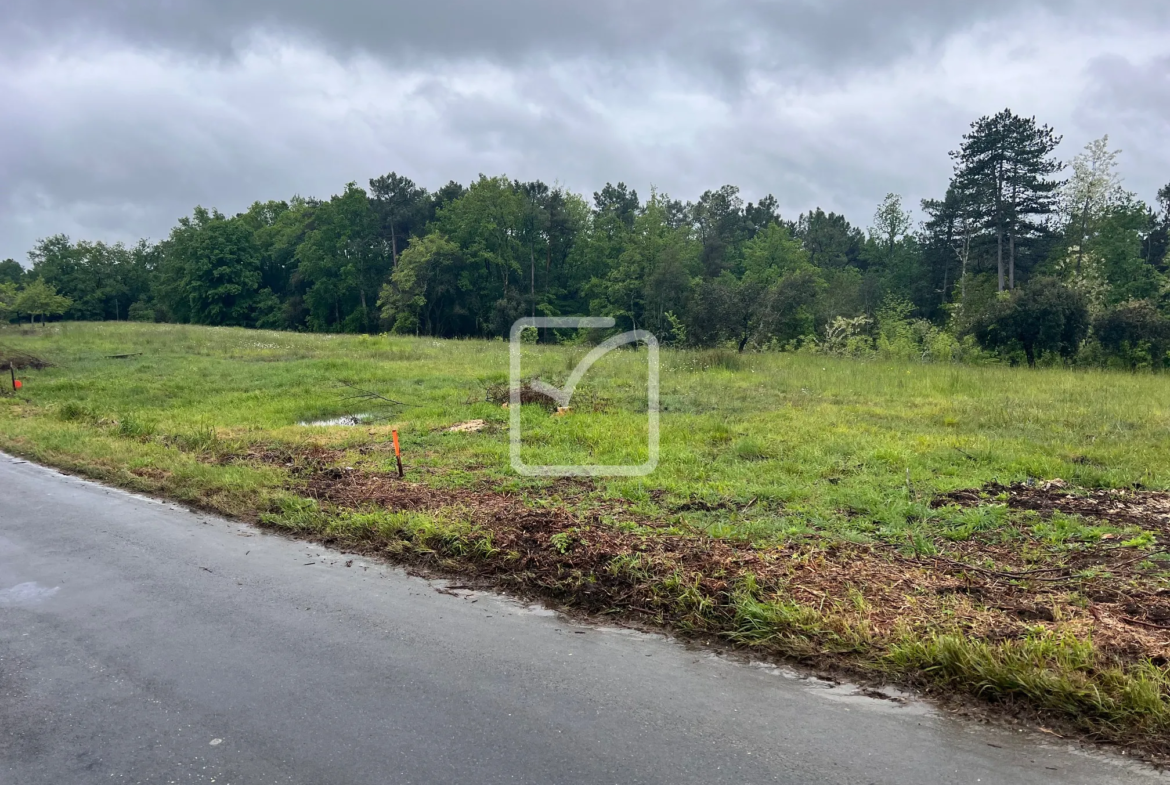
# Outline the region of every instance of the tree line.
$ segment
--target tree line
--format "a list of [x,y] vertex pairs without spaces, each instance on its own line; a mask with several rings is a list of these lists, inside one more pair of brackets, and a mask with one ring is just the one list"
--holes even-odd
[[[442,337],[502,337],[521,315],[612,315],[621,329],[644,328],[677,345],[862,353],[883,352],[938,359],[996,356],[1018,362],[1069,360],[1163,367],[1170,349],[1170,293],[1167,248],[1170,231],[1170,184],[1148,206],[1123,187],[1108,137],[1093,142],[1066,164],[1055,155],[1062,139],[1048,126],[1006,110],[976,120],[952,153],[953,174],[945,194],[920,203],[925,219],[916,227],[900,196],[888,194],[864,229],[836,213],[815,208],[790,220],[780,215],[775,196],[745,202],[736,186],[726,185],[685,203],[653,189],[646,199],[624,183],[608,184],[588,198],[555,185],[483,176],[466,186],[453,181],[432,192],[395,172],[347,187],[327,201],[300,197],[254,204],[234,217],[198,206],[160,242],[129,246],[51,236],[35,244],[27,271],[11,259],[0,263],[0,319],[52,316],[78,320],[139,320],[330,332],[391,332]],[[565,338],[551,332],[539,340]]]

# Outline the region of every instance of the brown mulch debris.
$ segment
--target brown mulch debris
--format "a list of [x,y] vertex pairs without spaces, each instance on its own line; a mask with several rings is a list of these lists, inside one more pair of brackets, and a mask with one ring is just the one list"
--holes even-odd
[[[971,540],[940,545],[944,550],[935,556],[907,557],[890,545],[823,542],[757,548],[741,542],[707,537],[701,533],[681,534],[668,522],[630,519],[630,528],[603,524],[598,514],[575,514],[562,507],[535,510],[518,495],[482,490],[444,490],[343,466],[307,474],[307,492],[322,503],[345,509],[377,508],[425,511],[454,510],[490,540],[500,557],[460,561],[459,567],[509,587],[536,592],[587,610],[622,610],[701,627],[706,621],[681,609],[676,598],[661,594],[664,581],[692,589],[728,614],[733,594],[750,573],[764,596],[823,610],[879,635],[900,627],[936,632],[943,619],[965,634],[995,640],[1022,637],[1039,625],[1091,636],[1100,647],[1125,658],[1170,659],[1170,596],[1137,570],[1149,552],[1131,548],[1086,549],[1058,567],[1021,562],[1021,549]],[[614,570],[623,559],[637,566],[632,570]],[[382,547],[371,532],[370,549]]]
[[252,448],[243,453],[218,456],[217,463],[256,463],[286,468],[294,476],[302,476],[324,471],[329,466],[336,462],[343,455],[342,451],[325,447],[317,444],[291,446],[279,445],[266,445]]
[[31,354],[0,345],[0,370],[4,371],[29,369],[40,370],[54,366],[48,361]]
[[974,506],[986,504],[1002,495],[1006,495],[1005,502],[1009,508],[1049,513],[1055,511],[1103,520],[1113,524],[1134,525],[1152,531],[1158,531],[1170,541],[1170,493],[1153,491],[1121,489],[1100,489],[1086,492],[1070,490],[1061,480],[1031,484],[1020,483],[1007,486],[994,483],[979,489],[957,491],[939,496],[932,502],[935,507],[951,504],[962,506]]
[[458,433],[476,433],[484,430],[487,426],[487,422],[481,418],[469,421],[458,423],[445,429],[445,432]]
[[[520,404],[535,404],[543,407],[551,411],[558,409],[558,402],[546,393],[533,387],[526,382],[520,385]],[[500,405],[509,404],[511,399],[511,391],[508,384],[498,384],[490,386],[486,391],[486,401]]]

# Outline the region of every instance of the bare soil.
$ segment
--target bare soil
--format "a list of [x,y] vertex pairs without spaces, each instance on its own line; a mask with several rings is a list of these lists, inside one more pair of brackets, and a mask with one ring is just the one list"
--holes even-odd
[[[530,591],[591,612],[634,612],[662,623],[715,632],[733,621],[734,595],[750,575],[765,596],[827,611],[879,637],[907,628],[938,632],[940,619],[949,618],[956,629],[991,641],[1023,637],[1040,626],[1092,637],[1098,646],[1126,661],[1170,662],[1170,590],[1163,588],[1166,565],[1149,561],[1158,552],[1107,542],[1082,544],[1060,552],[1021,529],[1009,544],[974,539],[937,543],[938,553],[917,556],[885,543],[861,544],[824,540],[761,547],[707,536],[700,532],[680,534],[672,522],[634,517],[619,505],[582,514],[558,505],[536,510],[517,495],[481,490],[442,490],[355,468],[305,468],[305,490],[328,507],[427,511],[454,510],[496,549],[494,557],[459,560],[459,570],[491,578],[499,584]],[[1120,512],[1127,522],[1166,531],[1162,512],[1166,495],[1089,496],[1018,491],[1013,497],[1030,509],[1074,509],[1083,514]],[[986,498],[975,491],[951,495],[950,502],[986,503]],[[377,551],[386,547],[371,530],[364,539],[364,549]],[[602,514],[616,514],[627,527],[602,523]],[[440,554],[415,554],[415,558],[451,561]],[[831,654],[832,645],[807,655]]]
[[986,504],[1002,495],[1006,497],[1003,503],[1014,509],[1031,510],[1043,513],[1059,512],[1079,515],[1112,523],[1136,525],[1146,530],[1159,532],[1159,542],[1170,545],[1170,493],[1130,489],[1101,489],[1089,491],[1069,488],[1063,481],[1054,480],[1042,483],[1005,485],[991,484],[981,489],[957,491],[937,498],[933,505],[938,506],[951,503],[967,506]]

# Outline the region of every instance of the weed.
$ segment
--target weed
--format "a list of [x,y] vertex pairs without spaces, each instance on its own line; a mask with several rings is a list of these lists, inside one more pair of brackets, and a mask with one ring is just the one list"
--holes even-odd
[[692,367],[698,370],[721,370],[735,372],[743,370],[745,363],[743,355],[727,349],[713,349],[696,352],[693,356]]
[[59,407],[57,414],[58,418],[66,422],[80,422],[97,420],[91,409],[75,401],[68,401]]
[[170,436],[168,441],[178,449],[189,453],[213,453],[219,444],[219,439],[216,429],[211,425],[205,422],[197,425],[192,430]]
[[142,439],[148,439],[154,436],[156,431],[156,426],[152,423],[141,420],[131,415],[127,415],[119,419],[118,424],[118,434],[123,437],[127,438]]
[[886,663],[902,673],[923,673],[931,680],[989,700],[1002,701],[1024,698],[1031,704],[1074,720],[1087,730],[1114,729],[1115,736],[1122,729],[1141,728],[1144,733],[1160,733],[1170,729],[1170,671],[1146,662],[1126,667],[1110,662],[1089,642],[1071,636],[1042,632],[1020,641],[991,643],[950,635],[903,641],[893,646],[886,656]]

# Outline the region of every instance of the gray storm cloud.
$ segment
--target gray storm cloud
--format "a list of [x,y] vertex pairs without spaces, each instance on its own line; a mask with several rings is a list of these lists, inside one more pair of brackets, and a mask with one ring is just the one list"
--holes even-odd
[[1094,23],[1103,15],[1136,23],[1165,23],[1170,13],[1157,0],[1117,0],[1105,12],[1095,0],[978,0],[960,3],[907,0],[685,0],[642,2],[626,0],[594,0],[588,3],[515,0],[487,3],[476,0],[430,0],[426,4],[356,0],[322,3],[311,0],[119,0],[8,0],[10,39],[40,46],[67,32],[89,37],[99,30],[126,42],[206,54],[231,52],[254,30],[299,34],[339,52],[366,51],[402,62],[420,58],[427,60],[481,57],[511,63],[531,56],[635,58],[664,56],[685,62],[737,64],[748,70],[755,64],[806,64],[828,69],[875,63],[974,24],[999,20],[1022,8],[1042,9]]
[[159,238],[198,202],[234,213],[255,199],[324,195],[393,169],[431,187],[484,172],[559,181],[586,193],[619,178],[647,192],[651,184],[684,199],[731,181],[752,198],[773,191],[789,216],[820,204],[865,225],[882,194],[896,190],[912,201],[941,193],[949,173],[949,151],[972,118],[1008,106],[1052,124],[1066,136],[1063,157],[1104,132],[1122,149],[1127,185],[1147,199],[1170,178],[1170,153],[1162,144],[1170,119],[1170,12],[1159,2],[932,2],[616,2],[573,3],[437,0],[424,4],[283,1],[91,2],[8,0],[0,30],[0,255],[21,258],[37,238],[57,232],[94,239]]

